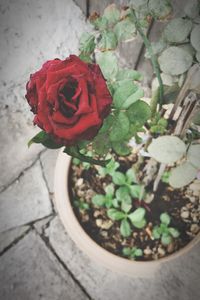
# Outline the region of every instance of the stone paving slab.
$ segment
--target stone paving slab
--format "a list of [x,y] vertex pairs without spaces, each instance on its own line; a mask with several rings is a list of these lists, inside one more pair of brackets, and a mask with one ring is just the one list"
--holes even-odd
[[47,188],[43,178],[41,168],[38,161],[34,166],[25,172],[22,176],[3,192],[0,195],[0,232],[2,232],[15,227],[26,224],[33,221],[37,219],[44,218],[52,213],[52,207],[50,202]]
[[50,243],[57,254],[70,269],[73,274],[77,278],[92,297],[94,300],[113,300],[127,300],[131,299],[138,300],[148,300],[150,299],[157,300],[161,299],[166,300],[198,300],[200,297],[200,292],[198,282],[200,276],[200,272],[199,268],[200,264],[200,257],[199,255],[200,245],[199,245],[184,257],[171,263],[164,265],[164,267],[156,273],[154,278],[148,279],[129,278],[125,276],[121,276],[110,271],[101,266],[95,264],[84,254],[80,251],[66,233],[58,217],[56,217],[50,224],[49,228],[46,231]]
[[0,272],[0,300],[12,300],[10,299],[20,300],[87,300],[88,298],[80,288],[73,280],[68,272],[60,265],[55,257],[45,245],[41,238],[32,231],[21,240],[1,257]]
[[1,253],[14,242],[20,237],[26,233],[30,228],[29,226],[20,226],[22,227],[18,227],[11,230],[6,231],[0,234],[0,253]]
[[44,174],[45,179],[47,183],[48,188],[50,193],[53,193],[54,187],[54,172],[56,161],[59,151],[61,151],[60,149],[58,150],[52,150],[48,149],[48,150],[41,154],[40,159],[42,166],[42,167]]

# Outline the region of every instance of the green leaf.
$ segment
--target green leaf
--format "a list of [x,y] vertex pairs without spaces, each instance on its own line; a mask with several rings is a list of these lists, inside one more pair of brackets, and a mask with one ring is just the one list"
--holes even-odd
[[104,121],[102,126],[99,132],[100,133],[107,133],[107,132],[110,128],[112,125],[114,120],[114,116],[113,115],[109,115]]
[[164,245],[168,245],[172,243],[172,239],[170,235],[165,234],[163,235],[162,235],[161,239],[161,243]]
[[169,184],[174,188],[180,188],[187,185],[194,180],[197,174],[197,170],[190,162],[186,162],[182,164],[173,169],[172,170],[169,179]]
[[159,226],[155,226],[153,229],[152,234],[155,239],[159,239],[161,235],[161,231]]
[[113,220],[116,221],[118,221],[124,219],[126,215],[124,214],[126,213],[116,210],[118,209],[112,208],[108,210],[107,213],[108,217]]
[[165,18],[170,14],[172,10],[171,1],[167,0],[149,0],[148,3],[148,8],[151,14],[154,18],[158,18],[161,19]]
[[136,36],[136,30],[135,26],[133,22],[131,22],[129,18],[126,18],[117,23],[114,28],[114,31],[117,37],[118,41],[124,41],[129,40]]
[[178,230],[172,227],[171,228],[170,226],[169,231],[172,236],[172,237],[177,238],[181,235],[180,234]]
[[144,125],[147,120],[151,117],[151,110],[149,105],[145,102],[141,100],[138,100],[138,101],[132,104],[129,108],[127,112],[127,116],[128,116],[130,122],[132,123],[136,123],[142,126]]
[[111,147],[111,142],[110,144],[108,133],[104,132],[106,133],[98,133],[98,134],[94,139],[92,145],[95,152],[99,155],[104,155],[108,153]]
[[116,76],[118,72],[118,68],[117,59],[114,53],[110,51],[106,51],[108,52],[103,52],[97,53],[96,58],[97,62],[99,65],[104,76],[107,80],[110,79],[114,79]]
[[180,18],[175,18],[168,23],[164,30],[163,34],[167,41],[171,43],[181,43],[185,41],[189,34],[192,28],[192,24],[191,20]]
[[91,24],[96,28],[94,29],[98,29],[100,31],[107,29],[108,25],[108,21],[103,15],[102,17],[96,16],[98,17],[90,18],[90,20]]
[[97,46],[97,48],[101,50],[102,51],[110,50],[114,50],[117,46],[117,39],[115,34],[113,33],[115,32],[109,31],[104,31],[101,36],[101,38]]
[[93,34],[86,32],[84,32],[81,36],[79,44],[79,48],[80,52],[82,52],[84,54],[90,54],[94,51],[95,47],[95,36]]
[[138,257],[143,255],[143,251],[139,248],[137,248],[136,250],[135,248],[134,255],[134,256]]
[[128,182],[129,184],[133,183],[137,183],[137,178],[135,172],[136,171],[132,168],[131,168],[129,169],[128,169],[126,173],[126,178],[127,176]]
[[188,0],[184,8],[184,11],[186,15],[187,16],[192,19],[196,18],[198,16],[199,10],[199,1],[197,0],[190,0],[189,2]]
[[[151,47],[154,54],[156,55],[160,53],[165,49],[167,45],[165,41],[161,40],[157,42],[151,42]],[[145,56],[145,57],[150,59],[151,58],[151,54],[149,53],[148,49],[146,49]]]
[[92,199],[92,203],[97,206],[104,206],[106,200],[104,195],[95,195]]
[[196,25],[193,29],[191,33],[191,35],[190,40],[192,45],[195,49],[196,51],[200,51],[200,25]]
[[148,4],[149,1],[147,0],[130,0],[129,5],[136,10],[139,11],[145,7],[147,10]]
[[142,185],[131,185],[130,188],[131,193],[132,197],[137,199],[142,200],[142,199],[144,196],[144,186]]
[[110,132],[110,140],[113,142],[115,142],[123,140],[129,131],[129,120],[125,112],[119,112],[117,116],[116,114],[115,120],[114,120],[112,128]]
[[119,201],[123,201],[122,200],[127,198],[127,196],[129,200],[130,198],[129,203],[131,203],[131,199],[129,195],[129,190],[127,186],[123,186],[119,187],[116,191],[116,196]]
[[165,73],[172,75],[178,75],[182,74],[188,70],[192,64],[193,60],[193,57],[186,51],[178,47],[172,46],[162,52],[162,53],[158,59],[158,61],[160,65],[161,70]]
[[128,146],[126,142],[121,141],[119,142],[112,142],[112,147],[115,152],[119,155],[122,156],[126,156],[130,154],[132,149]]
[[121,221],[120,230],[121,235],[124,237],[129,237],[131,234],[131,228],[129,222],[125,219]]
[[126,256],[130,256],[131,254],[131,248],[127,247],[124,247],[122,250],[123,255]]
[[109,6],[105,8],[104,12],[103,17],[106,18],[109,25],[112,25],[118,22],[120,18],[120,13],[115,4],[113,4],[109,5]]
[[147,220],[143,219],[142,220],[138,222],[134,222],[134,224],[133,224],[136,228],[141,229],[145,227],[147,222],[145,221]]
[[134,226],[136,224],[134,223],[138,223],[142,221],[143,221],[144,217],[146,212],[144,208],[139,207],[139,209],[138,207],[135,211],[128,215],[128,217],[131,221]]
[[165,135],[167,136],[161,136],[156,139],[154,139],[148,148],[148,151],[151,156],[152,157],[159,162],[167,164],[170,164],[175,162],[182,158],[183,156],[186,152],[186,146],[184,142],[182,140],[175,136]]
[[29,147],[34,143],[40,143],[44,146],[50,149],[57,149],[63,146],[64,145],[60,145],[55,142],[51,136],[52,135],[47,134],[45,131],[41,131],[33,137],[28,143],[28,147]]
[[119,172],[115,172],[112,177],[114,184],[119,185],[124,185],[126,181],[125,175],[123,173]]
[[143,77],[138,71],[129,69],[119,69],[118,73],[117,74],[116,80],[120,81],[123,80],[133,80],[137,81],[142,80]]
[[126,196],[128,197],[122,199],[121,206],[121,210],[125,212],[126,213],[127,213],[131,210],[132,206],[132,202],[130,196]]
[[160,216],[160,220],[163,224],[168,225],[169,225],[171,220],[170,216],[166,213],[162,213]]
[[112,183],[110,184],[109,185],[105,187],[105,190],[106,194],[112,197],[114,194],[114,186]]
[[187,159],[195,168],[200,169],[200,144],[194,144],[190,146],[187,154]]
[[79,58],[83,61],[87,63],[92,63],[92,58],[91,60],[90,54],[88,54],[80,53]]
[[144,93],[143,90],[136,85],[131,81],[125,81],[124,84],[119,86],[116,90],[114,94],[113,101],[114,106],[119,109],[122,108],[123,108],[127,109],[129,106],[140,98],[143,97]]

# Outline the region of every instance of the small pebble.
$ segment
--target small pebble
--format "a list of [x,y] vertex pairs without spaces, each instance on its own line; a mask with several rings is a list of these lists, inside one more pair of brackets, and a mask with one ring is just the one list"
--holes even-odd
[[194,196],[190,196],[188,197],[191,203],[195,203],[196,202],[196,198]]
[[113,224],[114,223],[110,220],[106,221],[103,221],[101,227],[102,229],[106,229],[106,230],[110,229],[110,228]]
[[158,249],[158,253],[162,256],[164,256],[166,253],[164,249],[159,247]]
[[81,186],[83,183],[83,178],[79,178],[76,182],[76,186]]
[[152,254],[152,250],[148,247],[145,249],[144,250],[144,254],[148,256]]
[[181,214],[181,218],[186,219],[189,217],[189,211],[182,211]]
[[101,219],[96,219],[96,223],[97,227],[101,227],[103,222],[103,220]]
[[167,247],[167,251],[168,253],[172,253],[174,250],[174,243],[170,243]]
[[101,236],[103,236],[104,238],[108,237],[108,232],[103,230],[100,232]]
[[101,211],[97,210],[96,210],[93,215],[95,218],[99,217],[101,215]]
[[199,229],[199,226],[196,224],[192,224],[190,228],[190,231],[194,234],[198,233]]

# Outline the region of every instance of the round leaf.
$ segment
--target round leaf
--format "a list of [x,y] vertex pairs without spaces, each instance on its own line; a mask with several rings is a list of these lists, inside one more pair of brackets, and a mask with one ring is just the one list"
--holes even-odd
[[175,238],[179,237],[180,234],[179,231],[172,227],[171,228],[170,226],[169,231],[172,236],[173,237]]
[[138,257],[143,255],[143,251],[141,249],[137,248],[134,252],[134,256]]
[[172,187],[176,188],[180,188],[187,185],[192,181],[194,180],[197,174],[197,169],[192,166],[191,163],[187,162],[186,162],[181,165],[173,169],[169,178],[169,183]]
[[140,229],[145,227],[146,223],[146,221],[147,220],[143,219],[139,222],[134,222],[134,224],[133,224],[136,228]]
[[95,47],[95,38],[93,34],[86,32],[84,32],[81,37],[80,40],[80,44],[79,49],[82,53],[87,54],[89,54],[93,52]]
[[117,74],[117,75],[116,79],[120,81],[121,80],[125,80],[129,79],[130,80],[134,80],[138,81],[142,79],[142,76],[138,71],[129,69],[120,69]]
[[120,18],[120,13],[116,6],[116,4],[113,4],[109,5],[109,6],[105,8],[104,12],[103,17],[107,19],[109,25],[110,23],[111,25],[117,23]]
[[119,211],[114,208],[112,208],[108,210],[107,213],[108,217],[111,219],[116,221],[124,219],[125,215],[123,212]]
[[178,75],[182,74],[188,70],[192,64],[193,60],[193,57],[189,53],[182,49],[178,47],[173,46],[168,48],[164,51],[163,52],[158,59],[160,66],[161,70],[165,73],[172,75]]
[[112,183],[110,184],[109,185],[105,187],[105,191],[107,195],[112,196],[114,195],[114,186]]
[[175,43],[180,43],[185,41],[190,32],[192,28],[192,24],[191,20],[180,18],[176,18],[169,22],[168,25],[165,27],[164,32],[164,36],[167,40],[168,42]]
[[166,17],[171,13],[172,9],[172,8],[171,4],[169,0],[149,0],[148,2],[148,6],[149,10],[154,18],[155,17],[156,17],[161,19]]
[[193,29],[191,33],[191,43],[193,47],[194,47],[196,51],[200,51],[200,25],[196,25]]
[[129,131],[129,127],[130,125],[129,120],[125,112],[120,112],[117,116],[116,114],[115,120],[114,120],[112,128],[110,132],[110,140],[113,142],[115,142],[123,140],[125,136],[126,136]]
[[184,8],[184,11],[187,16],[192,19],[196,18],[198,16],[199,10],[199,4],[198,0],[191,0],[187,2]]
[[133,168],[131,168],[127,170],[126,175],[127,178],[129,183],[136,183],[137,181],[136,174]]
[[163,224],[168,225],[169,225],[171,220],[170,216],[166,213],[162,213],[160,216],[160,220]]
[[122,251],[123,255],[128,256],[131,254],[131,248],[127,247],[124,247]]
[[145,209],[140,207],[141,208],[137,208],[135,211],[128,215],[128,217],[131,221],[133,225],[136,223],[137,223],[141,222],[144,218],[146,212]]
[[115,152],[119,155],[122,156],[126,156],[130,154],[131,153],[131,149],[125,142],[119,141],[121,142],[112,142],[112,147]]
[[135,85],[132,81],[128,80],[129,81],[126,81],[121,85],[117,88],[114,94],[113,100],[114,102],[114,106],[117,108],[126,108],[135,101],[139,99],[138,98],[136,99],[131,103],[129,103],[128,98],[132,95],[134,95],[137,91],[139,89],[137,85]]
[[134,23],[132,22],[127,18],[117,23],[114,28],[114,31],[117,37],[118,41],[124,41],[128,40],[132,38],[136,35],[136,31]]
[[159,239],[161,235],[161,231],[159,227],[157,226],[156,225],[153,229],[152,233],[154,238],[157,239]]
[[162,235],[161,240],[162,244],[165,245],[169,245],[172,241],[172,239],[170,235]]
[[131,235],[131,228],[129,222],[125,219],[123,220],[122,221],[120,227],[120,232],[123,237],[127,237]]
[[106,79],[111,79],[115,78],[118,71],[118,68],[117,59],[113,52],[109,51],[105,52],[102,52],[98,53],[96,58],[99,65],[103,74]]
[[102,35],[97,47],[102,51],[108,50],[112,50],[116,48],[117,46],[117,39],[115,34],[111,31],[104,31],[102,34]]
[[115,172],[112,177],[113,179],[114,184],[119,185],[124,185],[126,181],[125,175],[123,173],[119,172]]
[[92,199],[92,203],[97,206],[103,206],[105,203],[105,196],[103,195],[95,195]]
[[[122,200],[128,197],[129,198],[130,198],[129,194],[129,190],[128,187],[124,186],[119,187],[116,191],[116,196],[119,201],[123,201]],[[131,203],[131,199],[129,200],[130,202],[128,203]]]
[[127,112],[127,115],[131,123],[137,123],[141,125],[142,125],[149,119],[151,115],[151,111],[149,106],[146,102],[139,100],[138,101],[132,104],[129,108]]
[[175,162],[181,158],[186,152],[186,146],[184,142],[182,140],[175,136],[169,136],[165,135],[167,136],[163,136],[156,138],[158,139],[154,139],[148,148],[148,151],[151,156],[152,157],[159,162],[167,164],[170,164]]
[[197,145],[192,145],[190,146],[187,154],[187,158],[190,163],[195,167],[199,169],[200,167],[200,144],[195,144]]

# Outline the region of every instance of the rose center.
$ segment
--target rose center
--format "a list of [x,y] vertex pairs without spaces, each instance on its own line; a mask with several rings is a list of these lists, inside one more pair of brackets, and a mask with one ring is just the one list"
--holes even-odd
[[75,112],[77,108],[76,107],[77,102],[75,98],[74,100],[73,97],[75,94],[78,86],[78,82],[74,79],[73,78],[69,78],[67,82],[62,88],[60,91],[59,104],[61,113],[65,116],[69,118],[70,117],[72,117]]

